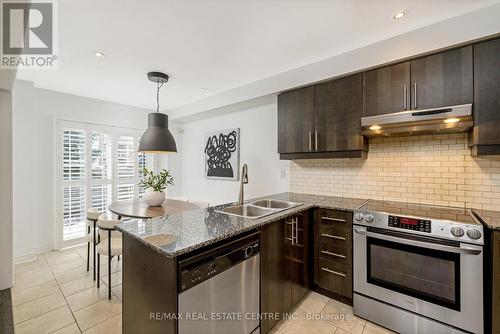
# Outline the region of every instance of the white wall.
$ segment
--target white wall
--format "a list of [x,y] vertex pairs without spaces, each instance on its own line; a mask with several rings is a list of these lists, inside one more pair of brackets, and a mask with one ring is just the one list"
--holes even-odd
[[14,210],[13,218],[14,222],[14,255],[17,262],[30,259],[34,254],[55,248],[56,224],[55,219],[56,215],[55,190],[56,183],[55,174],[56,165],[55,156],[55,119],[58,118],[110,125],[137,128],[146,128],[148,110],[35,88],[32,83],[19,80],[15,82],[13,93],[13,164]]
[[0,290],[6,289],[11,287],[13,282],[13,234],[12,213],[13,209],[12,204],[12,194],[13,190],[12,181],[12,95],[10,91],[0,89]]
[[168,187],[166,191],[167,197],[171,197],[182,196],[183,192],[182,173],[182,167],[183,133],[182,124],[171,122],[169,122],[169,128],[176,142],[177,148],[177,153],[171,153],[164,155],[160,161],[159,166],[160,170],[162,168],[168,169],[171,173],[174,179],[174,186]]
[[[239,181],[209,180],[204,177],[204,134],[209,131],[240,127],[240,169],[243,163],[248,163],[249,184],[245,185],[246,198],[288,191],[288,162],[279,160],[277,149],[277,109],[276,98],[273,103],[254,107],[224,115],[191,122],[183,124],[182,159],[182,182],[183,194],[191,199],[207,200],[212,204],[232,202],[238,200],[239,186]],[[286,176],[281,179],[281,169],[285,169]]]

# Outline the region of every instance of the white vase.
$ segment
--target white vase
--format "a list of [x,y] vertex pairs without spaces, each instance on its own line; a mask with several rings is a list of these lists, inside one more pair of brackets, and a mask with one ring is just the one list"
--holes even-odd
[[152,190],[153,189],[147,189],[145,193],[144,198],[145,202],[150,206],[156,207],[161,205],[165,199],[165,193]]

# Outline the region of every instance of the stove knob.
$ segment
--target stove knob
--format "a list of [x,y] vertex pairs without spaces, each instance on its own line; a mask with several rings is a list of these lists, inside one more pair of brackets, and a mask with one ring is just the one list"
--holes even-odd
[[374,219],[373,215],[369,214],[370,215],[366,215],[365,218],[364,218],[367,223],[371,223],[375,220]]
[[456,237],[462,237],[464,235],[464,231],[461,227],[455,226],[451,228],[451,231],[450,229],[452,235]]
[[481,232],[479,230],[475,229],[472,229],[467,231],[467,236],[472,239],[479,239],[481,236]]
[[364,217],[365,216],[361,213],[357,213],[355,216],[355,220],[360,221],[362,221]]

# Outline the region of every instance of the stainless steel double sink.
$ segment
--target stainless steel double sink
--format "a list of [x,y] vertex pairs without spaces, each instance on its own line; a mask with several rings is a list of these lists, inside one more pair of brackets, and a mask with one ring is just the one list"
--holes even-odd
[[227,207],[221,210],[216,210],[216,212],[223,213],[236,216],[248,218],[258,218],[275,213],[297,206],[303,204],[299,203],[277,200],[269,199],[261,199],[263,200],[258,200],[248,203],[240,205],[236,205]]

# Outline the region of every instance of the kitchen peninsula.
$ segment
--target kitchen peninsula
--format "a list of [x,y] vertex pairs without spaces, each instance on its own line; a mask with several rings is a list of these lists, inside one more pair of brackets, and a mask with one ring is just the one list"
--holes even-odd
[[[227,244],[235,243],[248,236],[260,235],[260,278],[260,290],[270,292],[261,294],[260,313],[282,313],[291,312],[296,302],[301,300],[313,284],[312,270],[313,262],[312,240],[313,234],[312,222],[315,217],[315,208],[345,215],[351,217],[354,209],[362,205],[367,200],[342,198],[291,193],[283,193],[263,198],[301,204],[260,218],[244,218],[219,212],[228,205],[190,211],[145,221],[129,221],[117,227],[123,232],[124,259],[123,304],[124,333],[177,333],[180,320],[172,316],[167,319],[163,315],[158,320],[155,314],[178,315],[179,309],[178,296],[182,290],[181,282],[183,273],[178,267],[188,259],[195,258]],[[261,322],[261,332],[266,333],[280,319],[266,319]],[[276,267],[284,257],[290,257],[290,268],[284,271]],[[291,254],[284,254],[287,245]],[[281,290],[288,285],[288,291]],[[202,275],[201,281],[208,279]]]

